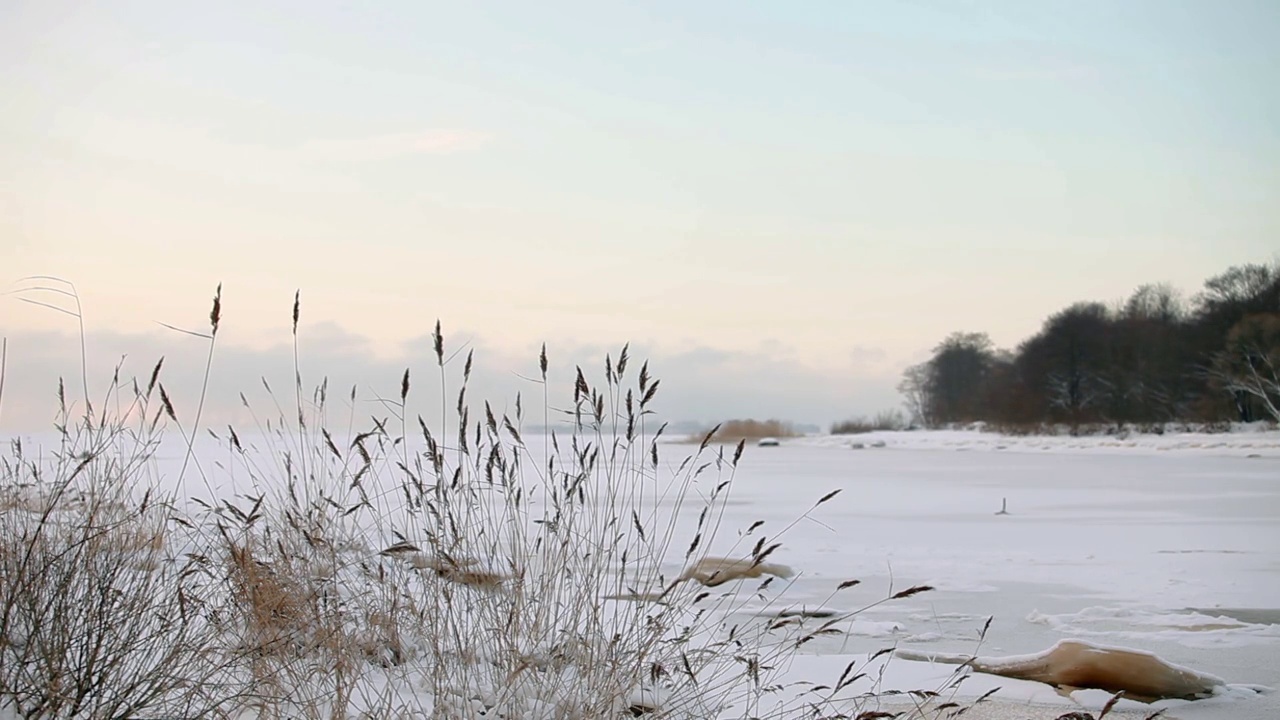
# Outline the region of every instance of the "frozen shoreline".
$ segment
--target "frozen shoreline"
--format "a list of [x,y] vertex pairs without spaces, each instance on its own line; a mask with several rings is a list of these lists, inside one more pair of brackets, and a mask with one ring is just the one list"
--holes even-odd
[[809,446],[866,449],[903,449],[920,450],[1111,454],[1161,454],[1227,456],[1255,459],[1280,459],[1280,431],[1262,423],[1235,426],[1229,432],[1187,432],[1171,431],[1159,434],[1128,431],[1110,434],[1044,434],[1012,435],[976,429],[953,430],[879,431],[853,435],[813,435],[784,439],[783,444]]

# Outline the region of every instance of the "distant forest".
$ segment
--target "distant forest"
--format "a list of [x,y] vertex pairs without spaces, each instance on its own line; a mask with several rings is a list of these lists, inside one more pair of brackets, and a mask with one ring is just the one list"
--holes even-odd
[[1079,302],[1047,318],[1039,332],[1011,351],[996,348],[986,333],[957,332],[940,342],[927,362],[907,368],[899,386],[916,423],[931,427],[980,421],[1007,428],[1027,428],[1051,424],[1129,424],[1154,426],[1168,422],[1213,423],[1266,420],[1280,423],[1280,260],[1269,265],[1251,264],[1233,267],[1207,280],[1201,291],[1188,299],[1167,284],[1143,285],[1122,303]]

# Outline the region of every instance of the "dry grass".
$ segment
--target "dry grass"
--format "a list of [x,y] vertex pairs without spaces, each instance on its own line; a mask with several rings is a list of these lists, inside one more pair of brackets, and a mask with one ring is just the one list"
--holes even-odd
[[693,443],[706,441],[715,444],[733,444],[744,440],[749,442],[765,438],[781,438],[798,437],[802,435],[792,423],[775,419],[764,420],[746,419],[736,419],[723,422],[704,434],[689,437],[687,441]]
[[730,581],[761,578],[766,575],[782,578],[788,578],[794,576],[794,570],[784,565],[773,563],[766,563],[753,558],[740,559],[709,556],[702,558],[688,566],[676,580],[694,580],[708,587],[716,587]]
[[834,435],[845,434],[861,434],[876,431],[896,431],[906,429],[908,423],[903,413],[897,410],[887,410],[876,414],[873,418],[862,417],[849,419],[834,423],[830,429],[830,434]]
[[235,606],[243,615],[246,649],[256,655],[302,652],[317,644],[320,625],[317,620],[321,614],[316,606],[318,597],[307,576],[300,576],[287,558],[279,558],[279,564],[257,559],[251,545],[240,546],[229,540],[227,547],[229,562],[225,571],[232,584],[232,596],[235,600]]
[[[606,358],[604,378],[594,383],[578,368],[570,397],[553,402],[544,349],[534,384],[544,428],[556,413],[569,430],[525,439],[522,397],[505,414],[467,396],[473,358],[450,360],[438,322],[433,334],[440,405],[416,410],[410,370],[400,378],[398,395],[369,398],[381,414],[358,424],[354,389],[346,418],[332,421],[327,380],[307,391],[296,365],[291,399],[268,391],[273,412],[246,429],[212,432],[199,426],[203,397],[188,425],[160,383],[160,364],[131,393],[133,426],[105,421],[89,409],[82,424],[63,423],[63,446],[51,462],[27,457],[18,445],[5,461],[0,491],[11,509],[0,515],[0,705],[26,717],[125,716],[391,717],[506,718],[712,717],[725,712],[760,718],[857,713],[873,696],[873,679],[847,672],[820,697],[774,680],[789,655],[816,637],[836,633],[850,614],[810,627],[806,617],[785,617],[744,625],[730,619],[748,605],[780,603],[793,570],[780,563],[787,531],[723,527],[724,509],[747,438],[794,434],[781,421],[726,423],[676,463],[661,457],[663,427],[652,426],[657,381],[630,362],[627,349]],[[160,490],[154,451],[165,431],[182,439],[185,458],[176,483],[190,470],[205,488],[184,505],[175,486]],[[238,493],[220,491],[197,454],[196,436],[209,433],[225,452],[218,465],[238,478]],[[212,353],[220,316],[219,293],[204,337]],[[296,357],[299,302],[292,310]],[[833,491],[815,501],[811,512],[836,497]]]
[[[0,486],[10,498],[19,489],[24,500],[0,513],[0,710],[8,709],[23,717],[129,717],[154,714],[218,716],[235,707],[247,688],[236,680],[233,658],[214,619],[217,608],[201,595],[199,581],[189,565],[168,550],[174,539],[170,502],[147,483],[144,469],[154,447],[153,439],[106,420],[86,420],[71,428],[62,423],[61,442],[52,452],[14,442],[0,466]],[[149,398],[138,393],[130,400],[144,409]]]

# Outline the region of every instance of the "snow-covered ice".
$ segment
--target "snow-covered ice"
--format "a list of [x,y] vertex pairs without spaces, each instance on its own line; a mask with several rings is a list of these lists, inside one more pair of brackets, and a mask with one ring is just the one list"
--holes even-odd
[[[791,602],[836,605],[829,592],[841,579],[858,578],[863,583],[837,595],[848,610],[915,583],[933,585],[936,591],[881,605],[858,616],[845,636],[807,644],[804,651],[827,658],[838,673],[844,654],[875,651],[890,641],[919,650],[1000,656],[1038,653],[1066,638],[1153,652],[1165,660],[1224,678],[1229,684],[1280,687],[1280,432],[1254,430],[1236,433],[1114,437],[1012,437],[972,431],[877,433],[849,438],[825,436],[793,439],[776,448],[748,449],[736,475],[734,512],[745,522],[762,515],[773,524],[804,511],[814,498],[836,487],[844,492],[789,532],[779,559],[800,571],[787,595]],[[1218,698],[1196,702],[1168,701],[1155,704],[1182,718],[1280,717],[1280,700],[1237,687]],[[1015,680],[965,683],[960,696],[973,696],[1000,684],[998,697],[1070,704],[1051,690]],[[917,668],[894,659],[886,685],[907,691],[945,680],[952,667]],[[1072,697],[1095,709],[1107,700],[1106,693],[1082,691]],[[988,616],[993,621],[981,647],[976,638]],[[886,634],[865,632],[867,628],[898,628]],[[1006,498],[1009,515],[995,515]]]
[[[1253,429],[1232,433],[1068,437],[1012,437],[976,431],[924,431],[787,439],[775,447],[746,446],[721,522],[725,539],[758,520],[771,539],[782,530],[783,547],[769,559],[793,568],[796,575],[772,586],[780,605],[747,604],[738,611],[747,621],[782,607],[828,617],[860,611],[836,625],[843,632],[809,641],[782,671],[785,678],[832,683],[850,661],[865,662],[870,654],[893,645],[926,652],[1014,656],[1042,652],[1064,638],[1147,651],[1170,662],[1223,678],[1229,687],[1221,696],[1196,702],[1166,701],[1154,705],[1183,720],[1280,717],[1280,695],[1250,691],[1250,686],[1280,687],[1280,431]],[[1077,691],[1067,698],[1038,683],[975,675],[960,685],[956,697],[970,699],[999,686],[996,699],[1057,705],[1063,713],[1082,705],[1095,711],[1109,698],[1101,691]],[[886,690],[934,689],[944,687],[956,668],[881,656],[870,666]],[[931,585],[932,591],[876,605],[886,595],[916,585]],[[695,448],[671,443],[661,451],[672,466]],[[180,452],[162,457],[166,473],[176,473]],[[206,490],[190,472],[186,483],[196,495]],[[813,510],[816,500],[838,488],[841,494]],[[839,583],[855,579],[861,583],[836,592]],[[978,637],[990,617],[990,628],[980,644]],[[1125,701],[1121,708],[1152,708]]]

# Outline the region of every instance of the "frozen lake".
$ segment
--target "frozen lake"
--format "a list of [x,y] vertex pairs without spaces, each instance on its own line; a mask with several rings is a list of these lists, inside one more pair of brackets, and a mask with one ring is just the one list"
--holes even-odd
[[[732,512],[740,523],[764,518],[769,528],[795,517],[826,491],[840,488],[842,493],[815,513],[815,522],[803,521],[788,533],[777,557],[799,573],[786,598],[842,610],[853,609],[887,595],[891,577],[895,591],[919,583],[939,590],[875,607],[853,623],[848,637],[827,638],[804,646],[810,654],[872,652],[889,644],[921,650],[998,655],[1037,653],[1066,638],[1144,650],[1233,682],[1280,687],[1280,438],[1265,435],[1255,441],[1163,443],[1158,447],[1115,447],[1107,439],[1046,441],[960,433],[900,433],[856,437],[798,439],[770,448],[749,447],[737,471]],[[1176,718],[1280,717],[1275,694],[1255,698],[1163,703]],[[849,577],[863,582],[831,599],[830,589]],[[975,638],[988,615],[994,619],[980,649]],[[1009,515],[995,515],[1006,498]]]
[[[1011,438],[975,432],[915,432],[790,439],[775,447],[748,446],[737,469],[713,555],[728,550],[736,532],[759,520],[771,543],[781,530],[783,546],[769,559],[793,567],[796,576],[773,585],[775,602],[799,608],[850,612],[913,585],[928,584],[936,590],[874,607],[839,625],[842,632],[807,643],[784,676],[831,683],[849,661],[887,647],[991,656],[1035,654],[1066,638],[1152,652],[1166,660],[1221,677],[1229,684],[1280,687],[1280,432],[1217,435],[1145,436],[1134,438]],[[1183,720],[1280,717],[1280,695],[1234,691],[1202,702],[1168,701],[1154,705]],[[1048,717],[1084,706],[1095,711],[1108,695],[1088,690],[1066,698],[1039,684],[977,675],[960,687],[961,701],[999,686],[998,699],[1059,705]],[[226,474],[227,448],[205,437],[197,444],[201,470],[190,469],[185,483],[189,497],[249,492],[245,478]],[[955,668],[894,658],[885,669],[883,689],[910,690],[942,686]],[[170,486],[181,465],[181,450],[167,439],[153,479]],[[674,465],[696,448],[678,443],[662,444],[663,464]],[[820,497],[838,488],[842,492],[793,525]],[[861,584],[835,593],[837,584],[853,578]],[[744,621],[766,603],[741,608]],[[977,637],[990,616],[990,629],[980,646]],[[1126,701],[1121,708],[1150,711],[1149,707]]]

